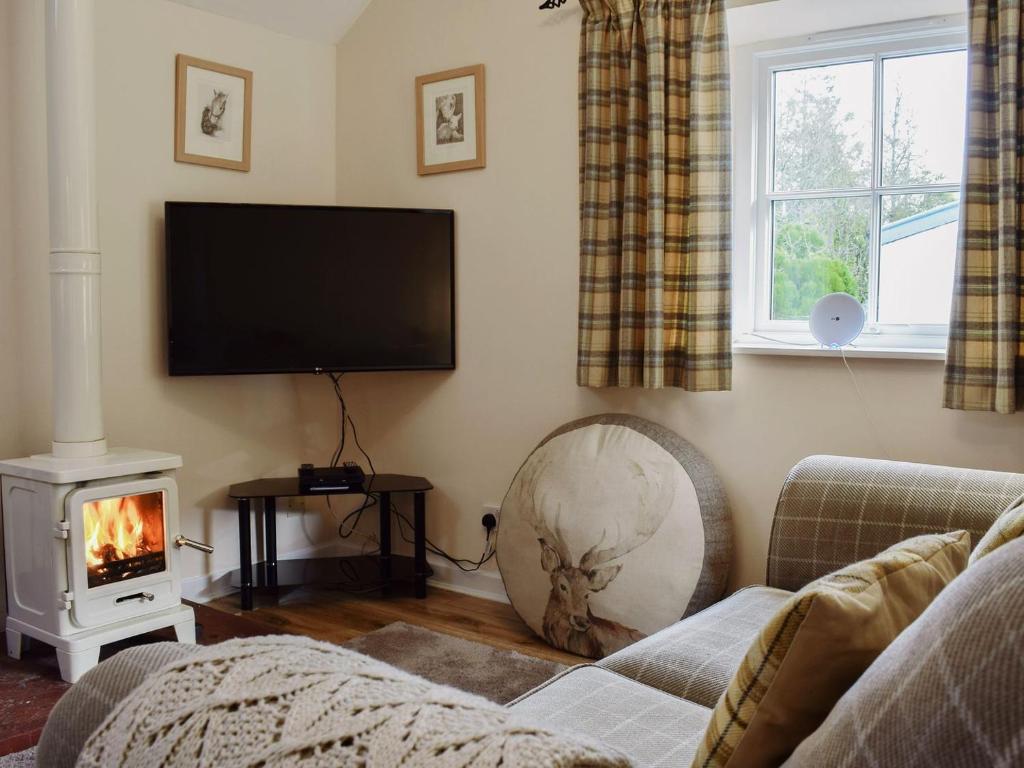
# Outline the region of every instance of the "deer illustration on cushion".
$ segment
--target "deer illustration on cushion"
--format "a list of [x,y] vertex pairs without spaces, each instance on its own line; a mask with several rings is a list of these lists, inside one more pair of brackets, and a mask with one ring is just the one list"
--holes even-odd
[[[624,567],[623,562],[616,562],[648,541],[659,529],[672,505],[674,490],[672,483],[650,476],[641,464],[630,462],[631,475],[641,490],[636,518],[630,522],[632,530],[624,534],[621,525],[616,525],[616,536],[605,546],[609,531],[604,528],[597,542],[580,557],[578,565],[574,565],[569,548],[560,526],[563,503],[554,502],[540,491],[540,480],[547,465],[539,462],[523,476],[523,495],[527,502],[526,518],[536,534],[541,548],[541,566],[550,576],[551,588],[542,623],[544,639],[552,645],[586,657],[602,657],[645,637],[644,633],[620,623],[594,614],[589,603],[591,595],[608,587]],[[547,518],[553,506],[553,525],[548,525]]]

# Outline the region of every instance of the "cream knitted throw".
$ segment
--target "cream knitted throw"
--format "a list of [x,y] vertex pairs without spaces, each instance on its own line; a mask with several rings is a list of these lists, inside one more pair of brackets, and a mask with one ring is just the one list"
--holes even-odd
[[555,733],[522,720],[511,712],[481,698],[425,681],[358,653],[307,638],[276,636],[234,640],[202,648],[196,655],[173,662],[156,671],[122,701],[90,737],[76,764],[81,768],[211,766],[234,768],[244,766],[340,766],[461,768],[465,766],[523,767],[628,766],[630,762],[608,747],[579,736]]

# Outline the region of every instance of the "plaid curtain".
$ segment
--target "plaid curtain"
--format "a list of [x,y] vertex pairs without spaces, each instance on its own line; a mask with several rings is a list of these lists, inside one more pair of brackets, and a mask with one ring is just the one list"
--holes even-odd
[[731,177],[728,55],[724,0],[580,0],[584,10],[579,67],[581,250],[578,358],[578,382],[581,386],[680,387],[691,391],[731,389],[730,209]]
[[944,407],[1010,413],[1024,406],[1024,196],[1024,44],[1021,37],[1021,0],[970,0],[969,87],[965,172],[962,187],[961,219],[956,274],[945,377]]

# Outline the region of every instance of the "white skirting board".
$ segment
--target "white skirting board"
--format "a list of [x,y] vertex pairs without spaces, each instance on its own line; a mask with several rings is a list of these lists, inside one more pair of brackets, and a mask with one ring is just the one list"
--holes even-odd
[[[481,570],[469,573],[464,572],[444,559],[428,554],[428,562],[435,574],[427,581],[431,586],[508,604],[508,599],[499,573],[495,570]],[[230,584],[230,574],[233,568],[208,574],[184,578],[181,583],[183,599],[202,603],[237,592]],[[361,552],[361,545],[340,541],[326,543],[279,554],[279,560],[329,556],[333,554],[340,555],[355,555]]]

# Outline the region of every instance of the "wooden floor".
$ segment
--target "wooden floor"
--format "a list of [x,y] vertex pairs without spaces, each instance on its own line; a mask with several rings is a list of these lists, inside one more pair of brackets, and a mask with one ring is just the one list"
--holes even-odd
[[328,590],[303,590],[281,595],[277,600],[257,595],[255,611],[240,611],[238,596],[223,597],[209,603],[209,607],[248,617],[292,633],[301,634],[321,640],[339,643],[399,621],[478,642],[569,665],[588,661],[581,657],[552,648],[536,636],[518,617],[510,606],[506,604],[430,587],[427,598],[420,600],[407,596],[354,595]]

